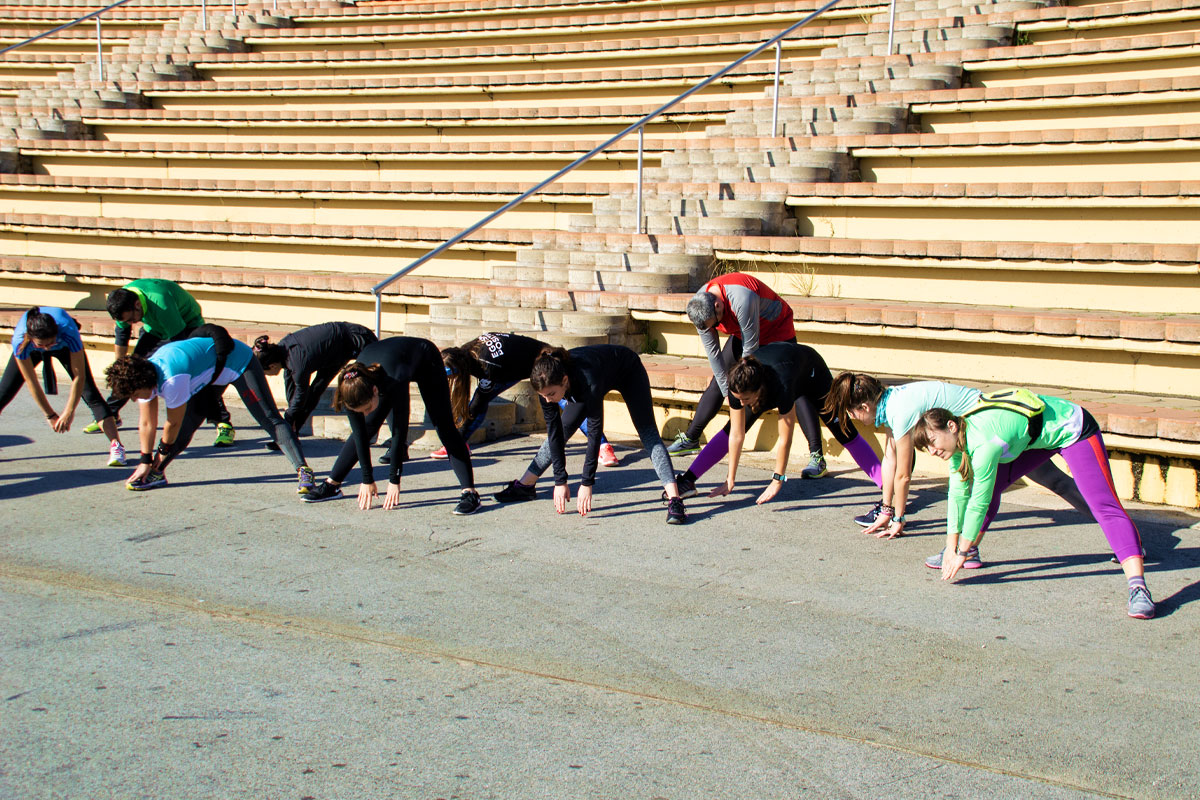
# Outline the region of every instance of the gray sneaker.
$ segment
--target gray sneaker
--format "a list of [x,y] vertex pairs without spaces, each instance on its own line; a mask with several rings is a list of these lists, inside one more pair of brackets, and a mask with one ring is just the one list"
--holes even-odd
[[700,451],[700,444],[698,440],[694,440],[687,437],[686,432],[680,432],[672,443],[667,448],[668,454],[677,455],[696,453]]
[[[979,551],[977,547],[973,547],[969,549],[967,559],[963,565],[963,569],[979,569],[984,566],[979,556]],[[940,551],[936,554],[925,559],[925,565],[929,568],[941,571],[943,563],[943,552]]]
[[825,460],[821,452],[815,452],[810,454],[810,462],[801,472],[801,477],[805,479],[814,479],[823,477],[827,472],[827,468]]
[[1128,615],[1133,618],[1140,619],[1150,619],[1154,617],[1156,612],[1155,605],[1148,590],[1144,587],[1139,586],[1131,589],[1129,598],[1128,609]]

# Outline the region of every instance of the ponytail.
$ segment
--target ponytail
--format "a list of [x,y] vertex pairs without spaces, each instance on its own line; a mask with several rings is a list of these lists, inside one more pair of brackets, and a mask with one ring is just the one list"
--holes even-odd
[[41,312],[39,306],[33,306],[27,311],[25,320],[26,324],[24,337],[17,349],[17,354],[23,356],[28,345],[35,339],[57,339],[59,330],[55,319],[49,314]]
[[442,350],[441,354],[446,373],[450,394],[452,415],[456,426],[462,427],[467,419],[469,390],[472,373],[477,369],[475,355],[471,348],[479,340],[475,340],[462,347],[450,347]]
[[364,405],[371,401],[375,389],[381,386],[386,376],[384,369],[378,364],[365,364],[356,360],[342,369],[338,377],[338,384],[333,397],[333,407],[335,411],[350,410]]
[[853,429],[849,412],[853,408],[866,403],[878,405],[885,389],[878,380],[870,375],[842,372],[834,380],[828,393],[822,410],[826,414],[836,418],[844,434],[849,434]]
[[930,443],[929,430],[946,431],[951,421],[955,422],[957,429],[957,446],[962,455],[959,466],[958,471],[963,481],[968,483],[974,477],[967,449],[966,432],[966,424],[964,418],[953,415],[950,411],[942,408],[934,408],[924,413],[917,422],[912,434],[913,444],[916,449],[927,449]]
[[565,384],[567,377],[567,372],[570,362],[570,356],[567,350],[561,347],[547,347],[540,352],[534,362],[529,379],[531,386],[537,393],[550,386],[557,386]]
[[270,369],[275,365],[287,366],[287,350],[279,344],[271,342],[268,335],[261,335],[254,340],[252,349],[257,360],[264,370]]

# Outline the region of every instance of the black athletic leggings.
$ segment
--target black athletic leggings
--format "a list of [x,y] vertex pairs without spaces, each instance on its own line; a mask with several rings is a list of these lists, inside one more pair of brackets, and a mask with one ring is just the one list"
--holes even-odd
[[[168,341],[176,341],[188,338],[195,328],[184,329],[175,339],[165,340],[144,331],[139,335],[131,354],[147,358]],[[211,387],[214,391],[215,401],[211,400],[206,404],[209,409],[207,419],[213,423],[231,423],[230,415],[221,396],[225,386]],[[119,398],[112,394],[105,400],[113,416],[116,416],[128,401],[128,398]]]
[[[270,435],[296,470],[307,465],[299,442],[293,430],[284,420],[279,412],[262,368],[256,359],[252,358],[243,374],[232,382],[246,407],[260,427]],[[182,427],[172,447],[161,463],[160,468],[165,469],[189,444],[195,432],[206,418],[215,412],[216,403],[220,402],[219,391],[223,391],[225,386],[208,386],[189,400]]]
[[[725,401],[714,376],[706,388],[697,404],[693,419],[686,431],[686,437],[697,442],[702,435],[705,428],[719,413]],[[796,405],[797,423],[808,443],[810,453],[822,452],[817,409],[808,399],[803,398]],[[727,370],[741,358],[743,350],[741,337],[736,336],[728,336],[719,356]]]
[[309,389],[304,403],[293,417],[284,416],[297,433],[304,425],[320,403],[327,388],[337,376],[344,365],[338,365],[317,370],[309,384]]
[[[101,394],[93,378],[85,353],[84,363],[85,377],[82,400],[90,409],[96,421],[100,421],[114,413]],[[11,356],[0,380],[0,412],[15,398],[24,382],[24,377],[19,368],[15,356]],[[28,347],[28,360],[35,369],[46,359],[52,357],[57,359],[64,367],[73,380],[75,376],[70,363],[71,352],[65,347],[43,351]]]
[[[661,438],[653,410],[653,403],[648,375],[646,369],[628,371],[619,385],[611,388],[620,393],[643,446],[650,454],[652,464],[660,481],[665,486],[675,480],[671,459]],[[586,421],[587,406],[583,403],[568,403],[560,409],[564,445]],[[541,476],[552,463],[551,444],[549,436],[542,445],[527,469],[532,475]],[[590,446],[583,470],[581,485],[591,485],[596,469],[596,463],[591,460]]]
[[474,489],[473,469],[468,448],[454,423],[448,385],[440,353],[432,343],[417,339],[397,337],[369,345],[360,355],[360,359],[368,359],[380,353],[398,356],[383,366],[397,372],[404,368],[405,375],[389,375],[393,380],[390,386],[380,389],[379,402],[375,410],[366,416],[347,410],[353,433],[345,443],[328,476],[329,482],[341,484],[357,462],[363,464],[363,482],[374,483],[374,477],[369,455],[368,443],[377,435],[384,421],[388,420],[392,434],[391,457],[391,474],[398,479],[406,453],[410,409],[409,386],[415,382],[430,420],[447,452],[449,462],[462,489]]

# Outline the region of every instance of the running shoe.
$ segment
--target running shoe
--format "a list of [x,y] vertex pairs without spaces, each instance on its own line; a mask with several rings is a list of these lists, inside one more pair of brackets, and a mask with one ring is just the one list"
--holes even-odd
[[535,499],[536,495],[536,487],[523,485],[519,481],[514,480],[504,489],[494,495],[495,499],[499,502],[504,503],[531,501]]
[[1154,617],[1156,612],[1155,605],[1147,588],[1140,586],[1131,589],[1128,606],[1128,615],[1133,618],[1140,619],[1150,619]]
[[474,513],[481,507],[481,500],[478,492],[471,490],[462,493],[459,501],[453,510],[453,514],[458,515],[469,515]]
[[298,478],[297,493],[303,495],[309,494],[315,487],[314,473],[312,469],[306,466],[298,468],[297,474]]
[[[430,458],[437,460],[444,460],[448,459],[448,453],[446,447],[442,446],[430,454]],[[467,448],[469,454],[471,449],[468,443]]]
[[[967,558],[963,565],[963,569],[979,569],[984,566],[979,556],[979,551],[977,547],[971,547],[968,552]],[[943,551],[936,554],[925,559],[925,565],[929,568],[937,570],[942,569],[943,559]]]
[[225,423],[217,423],[217,436],[213,444],[214,447],[230,447],[234,444],[236,433],[232,425]]
[[676,525],[686,524],[688,520],[682,497],[676,497],[668,500],[667,524]]
[[[681,498],[688,498],[696,496],[697,492],[695,481],[687,477],[686,473],[676,473],[675,479],[679,493]],[[664,488],[661,496],[662,502],[667,502],[669,498]]]
[[875,523],[879,516],[882,506],[882,502],[876,502],[870,510],[864,514],[855,517],[853,521],[857,524],[865,528],[869,527]]
[[152,472],[143,478],[130,481],[126,484],[127,489],[134,491],[144,491],[164,487],[168,484],[164,474]]
[[619,464],[619,460],[612,445],[606,442],[600,445],[598,460],[600,465],[606,467],[614,467]]
[[667,448],[668,453],[672,455],[680,455],[700,452],[700,444],[699,440],[694,440],[687,437],[686,432],[680,432],[672,443]]
[[801,472],[801,478],[812,479],[820,478],[826,475],[827,469],[825,460],[821,452],[815,452],[810,454],[810,460],[807,466]]
[[[97,434],[102,432],[101,424],[97,421],[93,421],[82,429],[83,434]],[[118,416],[115,420],[116,424],[119,428],[121,424],[121,420]]]
[[339,486],[332,484],[327,481],[323,481],[318,483],[306,493],[302,495],[302,501],[310,503],[314,503],[337,499],[344,496]]
[[109,459],[107,465],[111,467],[120,466],[126,466],[127,462],[125,448],[120,442],[114,441],[110,443]]

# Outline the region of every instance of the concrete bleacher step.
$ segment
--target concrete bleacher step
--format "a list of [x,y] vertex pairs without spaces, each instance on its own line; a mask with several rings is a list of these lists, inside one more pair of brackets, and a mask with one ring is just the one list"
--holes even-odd
[[[539,106],[560,101],[568,96],[580,103],[599,104],[606,97],[632,102],[650,103],[659,98],[670,99],[713,72],[709,66],[684,64],[673,67],[589,69],[558,73],[526,70],[493,75],[461,74],[399,75],[326,77],[309,79],[212,81],[194,80],[159,86],[146,86],[143,91],[160,109],[181,110],[231,107],[264,109],[307,106],[341,108],[438,107]],[[774,77],[773,63],[746,62],[725,75],[722,80],[702,92],[701,96],[757,97]]]
[[[467,43],[415,47],[409,35],[385,33],[374,25],[366,33],[331,35],[320,31],[289,37],[286,45],[247,36],[244,44],[253,51],[200,59],[195,68],[213,81],[313,77],[334,69],[344,75],[462,74],[486,75],[528,70],[531,62],[537,62],[546,73],[635,66],[650,69],[677,66],[683,63],[706,64],[713,70],[732,61],[777,29],[728,33],[714,32],[684,36],[663,36],[650,33],[637,38],[615,40],[545,41],[511,44]],[[816,57],[820,50],[834,41],[838,31],[809,27],[783,42],[783,56],[790,61]]]
[[832,238],[826,237],[734,237],[716,242],[715,257],[732,267],[763,274],[815,297],[871,301],[881,299],[912,304],[918,311],[936,290],[953,299],[967,300],[977,294],[992,303],[1009,305],[1022,325],[1032,325],[1032,317],[1022,310],[1040,304],[1138,314],[1149,310],[1171,314],[1188,314],[1198,308],[1196,294],[1200,252],[1194,244],[1097,244],[1086,242],[1040,242]]
[[1042,182],[1088,182],[1100,175],[1112,181],[1147,181],[1200,180],[1200,124],[1145,127],[1096,128],[945,134],[917,134],[888,137],[845,137],[842,141],[856,158],[862,179],[882,183],[956,181],[968,170],[981,181]]
[[[84,114],[81,121],[92,129],[94,137],[108,141],[216,142],[272,141],[282,143],[335,142],[385,144],[427,141],[436,134],[441,141],[470,142],[511,141],[574,141],[584,137],[605,138],[624,129],[654,108],[640,105],[588,107],[567,107],[467,109],[428,108],[403,110],[379,109],[372,111],[317,111],[286,110],[258,112],[229,109],[196,112],[168,111],[157,109],[97,109]],[[733,107],[730,102],[697,101],[679,105],[646,126],[646,136],[668,141],[703,137],[702,124],[719,120]]]
[[[309,275],[293,271],[319,266],[323,273],[371,274],[384,277],[459,232],[457,228],[335,225],[294,225],[244,222],[222,222],[9,214],[0,216],[0,236],[5,252],[25,254],[53,253],[57,257],[69,259],[95,259],[113,263],[146,263],[201,270],[214,267],[243,270],[276,270],[303,289],[309,285]],[[493,265],[512,262],[516,250],[531,243],[536,232],[490,227],[477,232],[423,268],[422,278],[482,279]]]
[[[525,186],[515,182],[419,182],[325,181],[321,182],[135,178],[77,178],[21,174],[0,175],[0,214],[30,213],[111,216],[159,221],[263,223],[297,225],[383,225],[409,227],[432,225],[466,227],[522,191]],[[608,184],[558,183],[530,199],[505,219],[512,229],[552,227],[560,216],[588,212],[591,199],[608,193]]]
[[[318,187],[334,181],[399,181],[444,183],[448,176],[469,173],[478,182],[519,182],[522,190],[593,148],[592,141],[538,142],[465,142],[460,144],[421,142],[388,144],[339,142],[296,144],[273,142],[109,142],[61,140],[50,142],[24,142],[18,148],[25,172],[60,177],[142,178],[171,179],[311,181]],[[571,173],[572,182],[634,182],[637,178],[637,141],[622,144],[595,157]],[[674,152],[666,142],[648,138],[643,159],[648,170],[659,163],[660,158]],[[17,168],[0,167],[0,172],[18,172]]]
[[1195,240],[1191,234],[1200,220],[1200,183],[1187,181],[1041,183],[847,184],[816,183],[792,188],[786,203],[796,211],[801,235],[894,239],[935,239],[951,228],[962,240],[1046,242],[1068,240],[1095,243],[1187,243]]

